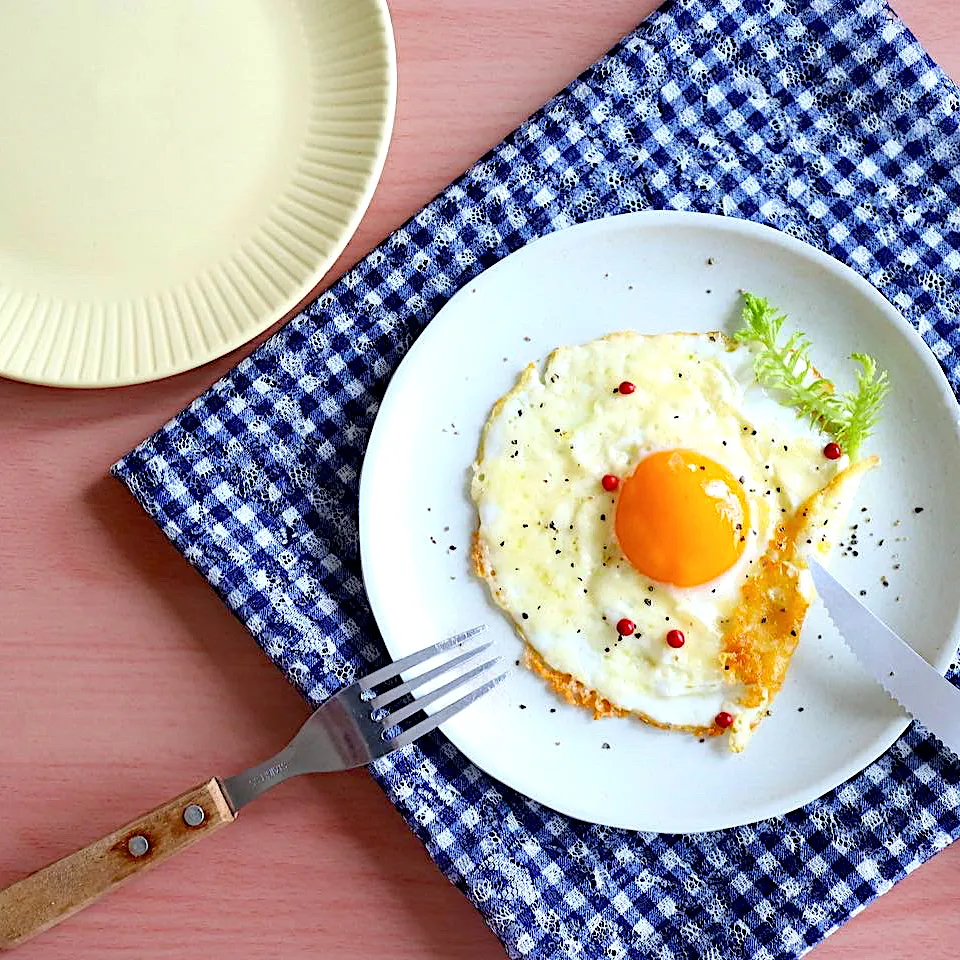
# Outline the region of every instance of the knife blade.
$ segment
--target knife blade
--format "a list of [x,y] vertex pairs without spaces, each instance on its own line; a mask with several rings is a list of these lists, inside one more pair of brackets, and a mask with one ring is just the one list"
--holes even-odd
[[956,755],[960,756],[960,690],[944,677],[909,645],[872,613],[815,560],[811,559],[808,564],[818,594],[830,618],[857,659],[891,696],[914,718],[939,739]]

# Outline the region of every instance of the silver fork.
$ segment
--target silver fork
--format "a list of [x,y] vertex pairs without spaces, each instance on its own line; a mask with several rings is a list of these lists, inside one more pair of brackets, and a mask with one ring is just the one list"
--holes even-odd
[[[289,778],[307,773],[340,771],[367,764],[423,737],[494,688],[506,675],[501,658],[481,636],[486,626],[480,625],[372,672],[339,692],[314,711],[287,746],[266,762],[227,779],[213,778],[140,817],[111,834],[0,891],[0,951],[10,949],[57,924],[137,874],[234,821],[239,810],[267,790]],[[408,680],[380,692],[376,689],[435,659],[439,662]],[[459,694],[458,698],[408,726],[403,725],[425,708]],[[449,675],[449,679],[405,704],[386,709]]]
[[[338,771],[365,765],[425,735],[496,686],[505,676],[504,672],[490,676],[501,659],[496,655],[480,663],[493,642],[477,642],[486,625],[480,625],[375,671],[341,691],[314,712],[286,748],[264,763],[221,782],[221,789],[235,812],[267,790],[286,779],[300,774]],[[485,683],[405,730],[398,729],[399,725],[424,708],[467,687],[482,676],[489,676]],[[375,688],[428,661],[451,651],[459,654],[410,680],[377,695]],[[459,672],[444,685],[388,713],[386,707],[455,669]]]

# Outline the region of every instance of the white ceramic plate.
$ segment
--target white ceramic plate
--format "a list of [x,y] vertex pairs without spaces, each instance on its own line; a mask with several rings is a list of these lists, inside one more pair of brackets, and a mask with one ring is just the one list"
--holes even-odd
[[202,364],[237,347],[268,327],[302,299],[343,249],[369,203],[384,161],[394,114],[396,69],[393,37],[385,0],[166,0],[154,3],[122,3],[115,0],[13,0],[0,4],[0,129],[0,375],[63,386],[107,386],[156,379]]
[[[860,522],[858,557],[836,555],[833,570],[850,588],[867,590],[864,602],[942,670],[957,650],[959,604],[955,585],[960,546],[960,511],[950,479],[960,476],[957,404],[931,352],[899,313],[860,277],[831,257],[771,229],[735,219],[665,212],[624,215],[563,230],[529,245],[490,269],[456,295],[426,329],[395,375],[378,415],[363,469],[360,496],[361,549],[366,590],[389,651],[396,658],[474,623],[483,622],[515,657],[521,650],[511,625],[469,568],[469,545],[476,521],[467,481],[483,423],[494,401],[510,388],[521,368],[561,344],[583,342],[621,328],[649,332],[731,329],[737,324],[741,287],[768,297],[812,337],[817,365],[831,373],[851,367],[844,357],[866,348],[888,369],[893,385],[880,429],[869,445],[884,461],[863,483],[851,523]],[[703,831],[742,824],[789,811],[828,791],[878,757],[906,727],[905,715],[857,665],[815,604],[782,692],[744,755],[730,755],[724,738],[703,743],[683,734],[663,732],[631,719],[594,720],[586,712],[559,702],[538,678],[519,668],[494,692],[444,726],[444,732],[474,763],[504,783],[565,814],[611,826],[669,832]]]

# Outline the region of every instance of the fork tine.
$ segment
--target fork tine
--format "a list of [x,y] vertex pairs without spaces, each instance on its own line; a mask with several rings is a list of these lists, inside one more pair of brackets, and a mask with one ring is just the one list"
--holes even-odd
[[387,741],[391,749],[398,749],[411,743],[420,737],[432,731],[454,715],[471,704],[491,690],[504,680],[508,673],[504,672],[470,693]]
[[492,645],[492,640],[480,646],[470,649],[454,658],[443,663],[375,697],[369,704],[370,710],[376,710],[382,708],[436,678],[462,665],[468,661],[487,651]]
[[369,691],[372,687],[401,673],[439,654],[471,639],[486,630],[486,624],[481,624],[439,642],[430,647],[424,649],[376,670],[362,678],[358,681],[362,690]]
[[485,671],[501,662],[501,657],[494,658],[451,680],[443,686],[434,691],[416,699],[411,703],[398,709],[384,718],[381,722],[384,729],[390,729],[430,704],[459,688],[463,687],[470,681]]

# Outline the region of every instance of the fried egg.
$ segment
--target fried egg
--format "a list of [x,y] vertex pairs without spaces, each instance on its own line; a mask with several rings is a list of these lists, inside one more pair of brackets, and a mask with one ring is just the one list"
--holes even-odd
[[569,701],[590,708],[597,716],[633,714],[652,725],[706,735],[729,732],[731,749],[742,750],[782,683],[813,593],[803,558],[809,549],[825,557],[873,457],[851,466],[845,456],[832,461],[823,455],[827,438],[765,392],[754,379],[751,353],[720,334],[620,334],[581,345],[558,348],[542,365],[528,365],[512,390],[496,403],[483,429],[470,489],[480,517],[472,551],[474,566],[528,645],[527,663]]

